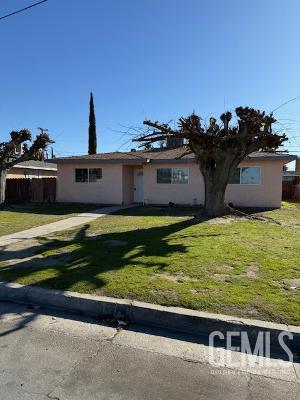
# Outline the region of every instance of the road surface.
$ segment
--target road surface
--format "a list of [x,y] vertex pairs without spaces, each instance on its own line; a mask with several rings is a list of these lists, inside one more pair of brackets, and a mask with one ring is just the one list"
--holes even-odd
[[199,400],[203,399],[242,400],[258,399],[286,400],[299,398],[300,388],[298,379],[300,371],[297,365],[287,365],[279,371],[268,370],[261,368],[250,370],[246,367],[227,368],[214,368],[208,362],[208,346],[196,343],[188,336],[176,336],[167,332],[144,330],[138,327],[130,327],[126,330],[104,325],[98,321],[39,308],[33,308],[7,303],[0,303],[0,400],[50,400],[93,400],[139,400],[143,399],[164,400]]

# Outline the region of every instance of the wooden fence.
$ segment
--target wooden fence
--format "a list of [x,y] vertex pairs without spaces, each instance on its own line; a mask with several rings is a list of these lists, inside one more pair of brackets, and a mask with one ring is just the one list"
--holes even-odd
[[33,178],[31,179],[7,179],[6,184],[6,202],[12,203],[25,202],[55,202],[56,198],[56,178]]
[[282,199],[285,200],[296,200],[296,201],[300,200],[300,184],[299,180],[296,180],[292,181],[283,181],[282,184]]

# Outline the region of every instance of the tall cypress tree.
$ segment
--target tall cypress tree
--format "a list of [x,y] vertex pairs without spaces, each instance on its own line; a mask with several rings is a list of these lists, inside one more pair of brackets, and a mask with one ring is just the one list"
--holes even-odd
[[97,150],[97,143],[96,126],[96,122],[94,108],[93,94],[91,91],[90,96],[90,104],[89,123],[89,134],[88,149],[88,153],[89,155],[96,154]]

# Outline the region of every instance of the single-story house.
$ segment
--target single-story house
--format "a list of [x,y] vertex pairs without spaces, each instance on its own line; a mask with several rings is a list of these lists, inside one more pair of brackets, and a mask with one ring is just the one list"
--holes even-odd
[[[195,158],[193,154],[181,156],[185,150],[184,146],[177,148],[166,148],[125,152],[116,152],[57,158],[51,161],[57,163],[57,202],[79,202],[111,204],[123,204],[138,203],[162,205],[170,202],[183,205],[199,205],[204,203],[204,181]],[[255,152],[249,155],[239,166],[226,191],[226,201],[231,202],[234,206],[255,207],[280,207],[282,191],[282,175],[283,165],[296,159],[295,156],[284,153]]]
[[57,176],[57,167],[55,163],[51,163],[44,161],[30,160],[32,161],[25,161],[17,164],[8,171],[7,175],[7,179],[20,178],[51,178]]

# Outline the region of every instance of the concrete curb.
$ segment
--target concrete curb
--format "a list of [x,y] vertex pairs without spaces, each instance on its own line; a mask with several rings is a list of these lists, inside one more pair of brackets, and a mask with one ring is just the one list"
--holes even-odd
[[12,283],[0,282],[0,300],[24,304],[37,305],[61,310],[92,317],[98,317],[120,319],[134,324],[143,325],[167,329],[173,331],[199,335],[207,335],[214,331],[218,331],[224,334],[229,331],[239,332],[246,331],[250,340],[256,341],[259,332],[270,332],[270,341],[272,346],[278,347],[278,335],[282,332],[291,332],[294,338],[290,340],[285,336],[285,342],[293,352],[299,351],[300,345],[300,327],[275,323],[264,321],[247,319],[218,314],[214,314],[187,309],[174,307],[166,307],[153,304],[114,298],[99,296],[95,296],[66,291],[40,288]]

